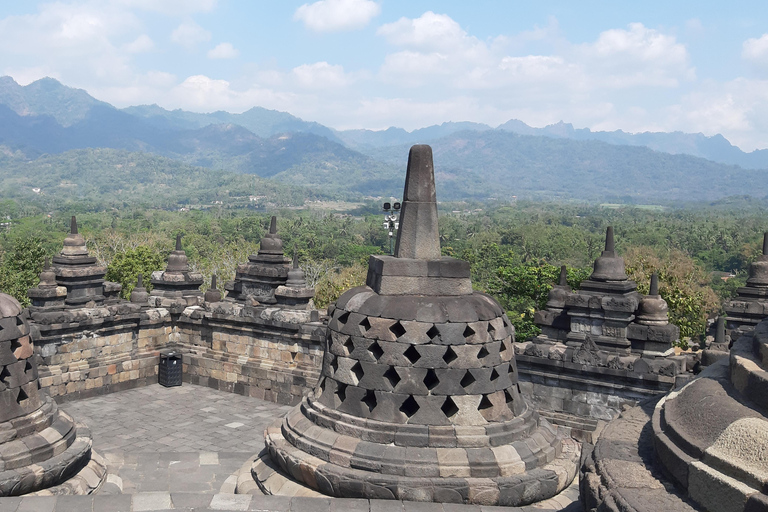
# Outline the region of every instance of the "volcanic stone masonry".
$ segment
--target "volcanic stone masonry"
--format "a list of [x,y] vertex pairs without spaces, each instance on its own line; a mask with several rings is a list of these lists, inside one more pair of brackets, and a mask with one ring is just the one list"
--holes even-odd
[[732,339],[737,339],[741,333],[750,330],[768,315],[768,232],[765,232],[763,242],[762,255],[755,261],[750,264],[749,271],[749,277],[745,286],[737,289],[737,297],[725,304],[726,321],[728,330],[736,332],[731,333]]
[[177,235],[176,240],[175,250],[170,253],[166,270],[153,272],[151,281],[153,288],[149,297],[150,305],[156,307],[168,307],[179,312],[188,306],[199,305],[203,303],[203,292],[199,289],[203,282],[202,274],[192,271],[189,266],[186,254],[181,245],[181,235]]
[[53,258],[53,270],[55,274],[57,285],[66,287],[67,291],[65,302],[67,306],[81,306],[91,303],[95,305],[103,303],[105,299],[104,292],[104,278],[107,268],[96,265],[96,258],[89,255],[84,238],[79,234],[75,215],[71,219],[70,234],[65,238],[63,250]]
[[768,320],[764,320],[752,331],[739,337],[729,355],[706,368],[698,378],[680,390],[625,412],[607,427],[583,466],[580,487],[585,510],[649,512],[659,510],[677,511],[704,510],[722,512],[768,512],[768,420]]
[[468,262],[440,256],[432,152],[430,146],[416,145],[410,150],[396,256],[370,256],[367,285],[349,290],[331,307],[321,379],[311,395],[265,431],[266,450],[254,464],[251,473],[263,492],[304,492],[285,482],[291,477],[309,489],[338,497],[374,498],[513,506],[528,504],[554,496],[572,482],[580,452],[575,441],[564,437],[525,402],[518,385],[514,351],[514,329],[494,299],[472,291]]
[[38,369],[28,323],[28,312],[11,296],[0,293],[0,496],[15,496],[36,492],[62,494],[88,494],[100,485],[106,474],[106,462],[93,452],[91,434],[84,425],[75,423],[47,394],[39,391]]
[[275,304],[277,300],[274,294],[277,288],[286,284],[288,278],[289,264],[290,260],[284,256],[283,243],[277,232],[277,225],[276,216],[271,217],[269,232],[260,240],[260,247],[256,255],[250,255],[247,263],[238,265],[235,279],[225,284],[225,289],[228,293],[226,299],[244,303],[252,299],[265,304]]

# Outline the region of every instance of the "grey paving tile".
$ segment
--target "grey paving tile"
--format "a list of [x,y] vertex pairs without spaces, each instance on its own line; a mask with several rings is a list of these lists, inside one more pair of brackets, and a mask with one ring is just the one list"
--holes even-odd
[[330,512],[369,512],[369,503],[367,499],[332,499],[330,505]]
[[55,504],[54,512],[90,512],[92,509],[92,497],[87,495],[83,496],[74,496],[64,495],[62,496],[58,496]]
[[138,493],[133,495],[132,504],[132,508],[133,512],[144,512],[168,509],[172,508],[170,493],[166,492],[149,492],[147,493]]
[[16,510],[16,512],[53,512],[56,502],[56,497],[53,496],[49,497],[41,497],[34,496],[30,497],[23,497]]
[[291,498],[286,496],[266,496],[254,495],[248,510],[262,512],[289,512],[291,505]]
[[22,498],[18,497],[5,497],[0,499],[0,510],[11,512],[16,512],[19,504]]
[[293,497],[291,500],[291,512],[330,512],[330,498],[300,497]]
[[110,495],[112,496],[97,495],[93,497],[93,508],[94,512],[131,512],[131,505],[132,499],[131,495],[125,494],[118,495]]

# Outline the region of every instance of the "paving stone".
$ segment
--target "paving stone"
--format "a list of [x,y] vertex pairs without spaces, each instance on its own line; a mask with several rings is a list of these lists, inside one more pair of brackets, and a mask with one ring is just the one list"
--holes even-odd
[[194,493],[181,493],[177,492],[175,493],[171,493],[171,500],[175,509],[196,509],[207,508],[211,502],[212,496],[208,494]]
[[16,512],[53,512],[56,502],[56,497],[49,497],[23,497],[16,510]]
[[230,510],[245,511],[249,508],[252,497],[251,495],[225,494],[215,494],[210,503],[209,508],[213,510]]
[[62,496],[57,496],[56,505],[53,512],[88,512],[92,510],[92,497],[87,495],[81,496],[73,496],[66,495]]
[[291,512],[330,512],[330,499],[328,498],[293,497],[291,500]]
[[150,492],[146,493],[142,493],[134,494],[132,498],[132,512],[138,512],[153,511],[165,509],[171,509],[172,505],[170,493],[166,492]]
[[291,508],[291,498],[287,496],[266,496],[254,495],[248,509],[249,511],[268,512],[290,512]]
[[330,512],[369,512],[370,508],[368,499],[348,499],[338,498],[331,500],[330,506]]
[[21,497],[4,497],[0,499],[0,510],[11,512],[15,512],[17,509],[22,499]]

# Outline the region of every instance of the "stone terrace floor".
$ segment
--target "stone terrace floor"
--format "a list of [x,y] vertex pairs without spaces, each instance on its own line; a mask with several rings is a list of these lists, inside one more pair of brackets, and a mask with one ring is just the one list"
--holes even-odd
[[565,510],[569,512],[580,512],[577,481],[559,496],[538,505],[520,508],[507,508],[370,500],[354,500],[237,495],[233,494],[237,471],[263,448],[263,431],[267,425],[287,412],[290,408],[261,400],[187,384],[180,387],[167,388],[157,385],[66,403],[62,407],[78,421],[86,423],[92,431],[95,450],[107,459],[109,466],[108,479],[95,496],[82,496],[0,498],[0,512],[131,512],[169,510],[199,511],[220,510],[253,510],[275,512],[375,512],[468,512]]

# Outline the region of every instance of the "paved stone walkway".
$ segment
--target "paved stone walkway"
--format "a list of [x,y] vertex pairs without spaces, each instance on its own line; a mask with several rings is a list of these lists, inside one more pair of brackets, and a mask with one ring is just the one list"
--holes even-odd
[[320,499],[240,495],[233,494],[237,471],[263,448],[263,431],[268,424],[288,411],[290,407],[188,384],[179,387],[167,388],[156,385],[63,404],[62,408],[91,428],[95,449],[109,461],[108,479],[96,496],[79,496],[0,498],[0,512],[135,512],[169,510],[198,511],[223,510],[252,510],[275,512],[428,512],[555,511],[581,512],[576,483],[554,499],[534,507],[506,508],[369,500]]

